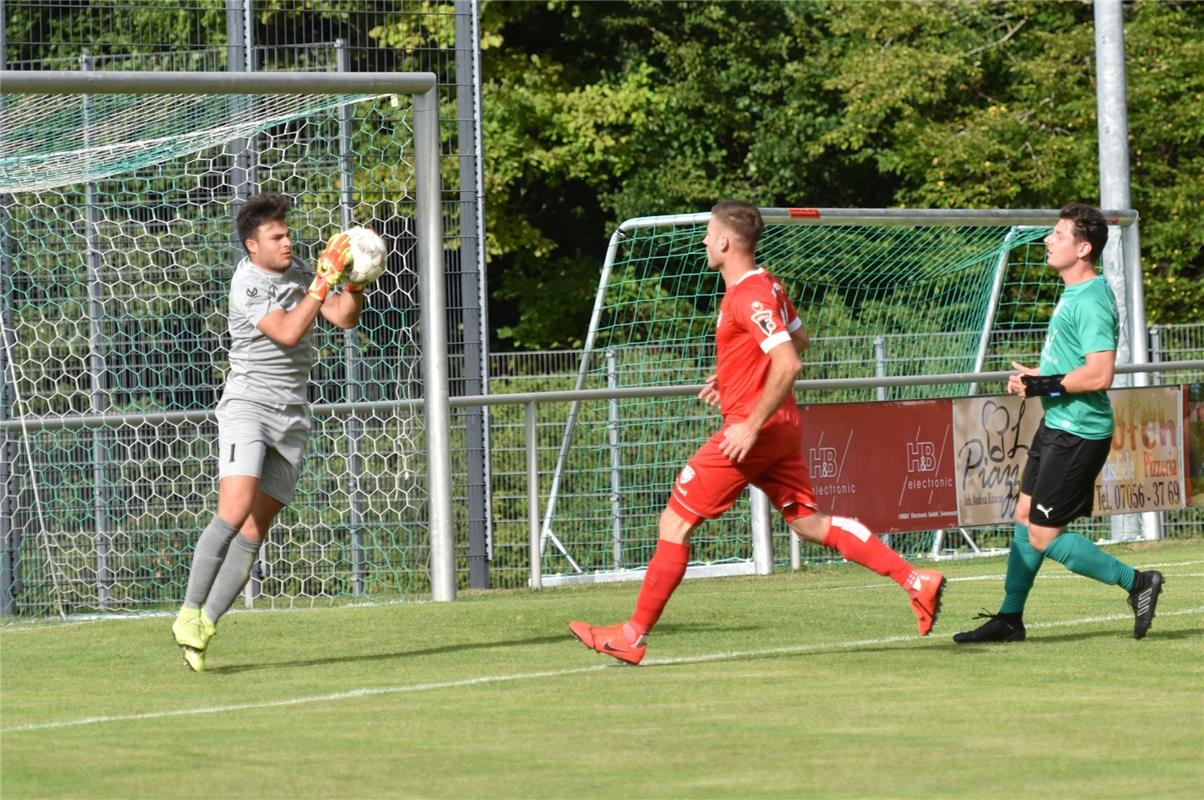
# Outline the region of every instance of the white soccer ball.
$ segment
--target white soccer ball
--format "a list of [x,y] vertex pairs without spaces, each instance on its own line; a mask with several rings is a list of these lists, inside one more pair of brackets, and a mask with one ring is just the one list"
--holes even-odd
[[362,285],[368,284],[376,280],[385,271],[387,248],[382,238],[369,228],[356,227],[347,231],[350,238],[350,248],[351,262],[342,275],[347,282]]

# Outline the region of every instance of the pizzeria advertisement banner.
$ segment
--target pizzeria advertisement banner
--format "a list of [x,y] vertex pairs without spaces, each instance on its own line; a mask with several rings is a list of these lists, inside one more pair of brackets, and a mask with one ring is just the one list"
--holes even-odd
[[[1116,424],[1110,455],[1096,482],[1095,514],[1133,513],[1183,508],[1186,502],[1185,465],[1184,393],[1182,385],[1115,389],[1108,391]],[[1039,399],[1008,395],[954,399],[953,408],[960,524],[970,526],[1009,522],[1020,491],[1020,481],[1032,437],[1043,417]]]

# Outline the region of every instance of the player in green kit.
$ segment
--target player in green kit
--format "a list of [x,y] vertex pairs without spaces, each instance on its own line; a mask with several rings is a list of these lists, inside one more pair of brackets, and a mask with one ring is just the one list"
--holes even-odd
[[1005,578],[1005,596],[1001,609],[977,629],[954,634],[955,643],[1024,641],[1026,634],[1022,616],[1027,597],[1044,557],[1051,558],[1076,573],[1126,590],[1135,616],[1134,638],[1143,639],[1152,622],[1164,577],[1157,571],[1140,572],[1114,558],[1082,535],[1066,530],[1072,520],[1093,513],[1094,483],[1108,456],[1114,428],[1112,409],[1106,391],[1112,385],[1118,336],[1117,302],[1104,277],[1095,268],[1108,237],[1107,224],[1099,210],[1079,203],[1065,206],[1053,231],[1045,238],[1047,261],[1064,281],[1065,288],[1055,308],[1041,353],[1039,370],[1012,363],[1017,372],[1008,379],[1008,391],[1025,397],[1040,396],[1045,415],[1030,446],[1015,517],[1015,531]]

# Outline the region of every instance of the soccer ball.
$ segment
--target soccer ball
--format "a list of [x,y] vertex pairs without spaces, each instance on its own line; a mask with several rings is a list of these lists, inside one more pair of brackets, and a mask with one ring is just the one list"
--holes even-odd
[[375,281],[385,270],[385,258],[387,254],[387,248],[382,238],[369,228],[356,227],[347,231],[350,238],[350,250],[351,262],[344,271],[343,278],[349,283],[365,285]]

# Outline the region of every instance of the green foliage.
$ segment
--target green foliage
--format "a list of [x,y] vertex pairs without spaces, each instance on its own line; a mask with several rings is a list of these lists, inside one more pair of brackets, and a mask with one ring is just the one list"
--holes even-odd
[[[484,113],[488,249],[499,339],[521,346],[576,345],[583,336],[608,229],[632,215],[704,210],[721,197],[739,196],[764,205],[959,207],[1057,207],[1072,200],[1099,202],[1092,7],[1041,2],[937,4],[835,0],[797,3],[486,3],[484,7]],[[1204,316],[1204,238],[1196,221],[1204,194],[1204,47],[1196,34],[1204,25],[1204,4],[1147,1],[1125,9],[1133,204],[1141,213],[1148,316],[1153,322],[1192,321]]]

